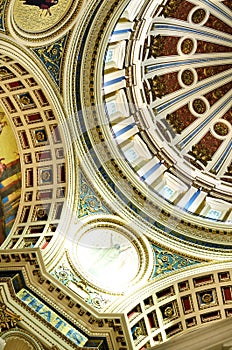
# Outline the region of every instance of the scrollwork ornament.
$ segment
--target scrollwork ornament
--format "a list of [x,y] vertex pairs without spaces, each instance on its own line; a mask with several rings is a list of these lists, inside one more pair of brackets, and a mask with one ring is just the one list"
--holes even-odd
[[80,194],[79,205],[79,209],[78,218],[93,214],[108,213],[110,212],[106,209],[97,196],[94,192],[88,185],[83,178],[82,176],[81,179]]
[[167,251],[153,245],[154,255],[155,260],[154,263],[154,267],[153,278],[160,276],[166,273],[174,272],[182,268],[184,268],[192,265],[198,263],[198,262],[183,256]]
[[16,327],[17,323],[21,320],[21,317],[8,310],[7,309],[5,304],[4,303],[0,303],[0,331]]
[[34,49],[35,52],[39,57],[44,64],[51,75],[58,85],[59,85],[60,80],[61,68],[61,64],[64,53],[64,50],[66,42],[66,36],[65,36],[58,41],[50,45],[36,49]]
[[58,266],[50,273],[54,276],[63,284],[67,286],[71,289],[71,284],[74,284],[76,287],[85,292],[86,297],[85,299],[86,303],[92,306],[96,309],[102,309],[108,302],[108,300],[104,299],[100,294],[87,285],[85,281],[84,281],[74,274],[74,273],[68,265],[68,264],[64,262]]

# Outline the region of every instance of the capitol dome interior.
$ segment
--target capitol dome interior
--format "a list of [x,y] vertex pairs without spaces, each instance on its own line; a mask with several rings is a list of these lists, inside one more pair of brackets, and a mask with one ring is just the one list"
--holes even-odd
[[232,350],[232,151],[232,0],[12,0],[0,0],[0,326],[0,350],[94,350],[185,350]]

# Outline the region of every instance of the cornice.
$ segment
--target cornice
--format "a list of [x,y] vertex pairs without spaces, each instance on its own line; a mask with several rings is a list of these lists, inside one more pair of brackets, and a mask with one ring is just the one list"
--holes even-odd
[[[110,349],[119,349],[120,343],[125,341],[126,334],[123,335],[123,323],[124,318],[123,314],[117,313],[113,315],[109,314],[100,315],[97,311],[87,304],[73,292],[68,289],[58,281],[46,272],[41,253],[39,249],[24,250],[15,250],[14,252],[5,250],[0,253],[1,266],[0,271],[5,271],[5,276],[8,271],[21,271],[23,275],[25,283],[25,289],[27,289],[41,300],[54,309],[57,313],[61,315],[72,324],[86,333],[89,337],[109,339],[106,341]],[[28,314],[32,313],[35,318],[45,326],[61,338],[61,334],[44,320],[35,312],[21,301],[17,297],[9,276],[3,280],[9,284],[11,296],[14,300],[14,303],[19,304],[25,309]],[[71,344],[67,338],[67,344]],[[62,335],[64,342],[66,339]],[[124,349],[122,346],[120,349]],[[121,341],[118,340],[120,337]]]

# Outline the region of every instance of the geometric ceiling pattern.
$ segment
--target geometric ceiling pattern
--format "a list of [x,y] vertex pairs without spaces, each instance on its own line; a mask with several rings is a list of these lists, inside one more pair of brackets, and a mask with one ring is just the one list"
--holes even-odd
[[[231,2],[206,0],[147,0],[143,3],[136,0],[104,1],[37,1],[31,0],[17,1],[7,0],[0,2],[0,240],[0,302],[23,316],[18,329],[26,329],[33,337],[4,329],[3,339],[14,344],[17,339],[39,349],[73,349],[73,346],[85,349],[143,350],[171,340],[178,335],[203,327],[210,322],[229,319],[232,314],[232,265],[231,260],[232,182],[232,113]],[[39,334],[41,338],[35,346],[36,340]]]
[[[134,25],[127,21],[127,29],[124,21],[124,38],[119,41],[119,33],[123,23],[119,21],[111,36],[105,59],[104,89],[107,113],[113,135],[123,156],[136,174],[139,181],[143,181],[151,191],[165,199],[180,210],[213,220],[231,222],[231,112],[231,32],[229,8],[223,3],[215,5],[204,4],[204,6],[189,1],[181,2],[176,1],[170,4],[159,6],[154,2],[147,8],[145,18],[141,17]],[[125,67],[122,60],[126,56]],[[120,114],[118,108],[125,112]]]
[[[1,83],[0,100],[5,112],[2,114],[9,116],[7,128],[11,125],[19,146],[13,162],[7,164],[1,176],[1,190],[2,208],[4,215],[3,235],[9,235],[8,225],[15,223],[11,233],[11,239],[7,246],[11,249],[14,245],[32,247],[39,243],[41,248],[45,248],[55,232],[61,213],[65,198],[65,162],[64,150],[57,120],[55,116],[54,109],[36,80],[31,72],[22,65],[15,59],[1,53]],[[12,142],[9,132],[3,128],[1,137],[7,134],[3,150],[11,147]],[[17,222],[11,220],[13,214],[18,207],[17,198],[22,196],[24,204],[20,206]],[[21,171],[23,175],[21,191],[18,184],[21,178],[18,174],[19,156],[21,163]]]

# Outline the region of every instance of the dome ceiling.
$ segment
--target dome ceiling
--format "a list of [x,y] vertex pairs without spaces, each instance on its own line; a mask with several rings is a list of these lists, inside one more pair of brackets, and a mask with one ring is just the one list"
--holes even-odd
[[[215,220],[224,232],[230,232],[231,214],[232,147],[231,71],[231,31],[231,21],[230,2],[222,1],[216,5],[206,1],[184,1],[172,1],[168,3],[153,1],[144,7],[130,3],[119,19],[109,39],[104,61],[103,84],[104,103],[108,122],[101,120],[101,124],[109,123],[109,130],[104,124],[104,134],[115,157],[112,166],[106,166],[108,176],[112,171],[113,165],[118,174],[115,179],[119,188],[127,198],[130,208],[136,205],[135,212],[143,213],[165,225],[167,231],[171,232],[173,227],[178,230],[181,225],[177,224],[175,218],[181,212],[182,219],[203,227],[212,232]],[[133,195],[125,184],[133,184]],[[164,208],[161,215],[159,208]],[[117,151],[112,150],[116,145]],[[111,137],[114,141],[109,143]]]
[[[49,324],[60,336],[78,334],[61,327],[61,320],[75,321],[75,326],[87,346],[105,341],[112,348],[143,350],[208,322],[231,317],[232,310],[231,267],[231,152],[231,2],[162,0],[140,2],[136,0],[73,2],[66,0],[54,1],[54,6],[40,7],[36,1],[17,2],[9,0],[0,18],[1,36],[0,62],[1,150],[3,177],[11,161],[17,161],[17,175],[12,178],[17,187],[10,186],[18,196],[2,196],[2,204],[14,208],[16,216],[7,220],[2,211],[2,240],[7,236],[3,244],[2,267],[4,279],[10,272],[16,296],[13,303],[27,308],[29,326],[38,309],[38,319],[50,323],[50,313],[44,312],[37,303],[43,299],[64,314],[58,323]],[[12,129],[11,147],[16,139],[12,159],[7,159],[4,135],[7,128]],[[8,267],[18,271],[25,263],[28,268],[24,286],[21,275],[15,278]],[[1,179],[0,195],[10,183]],[[15,222],[9,233],[5,229],[6,222]],[[67,338],[78,346],[81,340]]]

